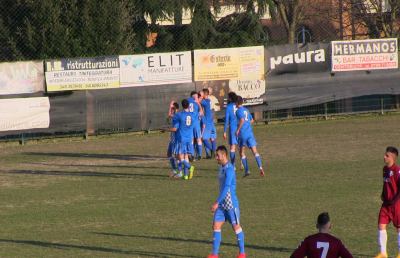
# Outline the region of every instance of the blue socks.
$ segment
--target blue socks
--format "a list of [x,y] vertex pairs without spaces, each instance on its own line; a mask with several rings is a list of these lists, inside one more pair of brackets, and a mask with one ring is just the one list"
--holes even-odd
[[170,157],[169,159],[171,167],[173,170],[176,170],[177,168],[175,161],[175,158],[174,157]]
[[257,153],[256,155],[255,153],[255,158],[258,166],[261,170],[262,166],[262,163],[260,155]]
[[249,171],[248,164],[246,156],[243,156],[241,159],[246,175]]
[[198,157],[201,157],[202,155],[202,144],[196,144],[197,153]]
[[209,140],[205,140],[204,138],[203,143],[204,145],[206,150],[207,156],[209,152],[210,151],[212,150],[212,146]]
[[215,152],[217,148],[217,144],[215,138],[212,142],[211,140],[212,147],[212,151],[214,151]]
[[218,255],[219,251],[219,249],[221,241],[221,233],[220,229],[219,231],[214,230],[213,235],[213,245],[212,254],[217,255]]
[[235,166],[235,151],[231,151],[230,154],[230,160],[232,165]]
[[178,160],[178,162],[177,167],[178,171],[182,171],[182,161]]
[[235,232],[237,237],[237,242],[239,249],[239,253],[241,254],[245,253],[244,244],[244,234],[241,228]]
[[188,171],[191,165],[190,164],[188,161],[184,160],[183,162],[184,166],[184,175],[187,176],[189,174]]

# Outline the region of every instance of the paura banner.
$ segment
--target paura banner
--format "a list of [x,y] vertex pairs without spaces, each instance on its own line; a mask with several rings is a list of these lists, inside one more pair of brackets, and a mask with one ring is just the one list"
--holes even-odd
[[341,71],[370,70],[385,69],[398,69],[398,46],[396,38],[387,38],[385,39],[372,39],[364,40],[342,41],[332,41],[332,72]]
[[121,66],[120,73],[121,87],[143,86],[148,85],[154,85],[171,84],[192,82],[192,71],[191,54],[190,50],[185,52],[159,53],[144,55],[123,55],[119,57]]
[[194,57],[195,81],[229,80],[260,80],[264,79],[264,46],[256,46],[254,47],[231,48],[217,49],[194,50]]
[[119,60],[118,56],[109,56],[107,57],[81,58],[53,60],[49,60],[45,62],[45,74],[47,90],[49,92],[57,91],[76,90],[104,89],[109,88],[118,88],[120,84],[119,71]]
[[310,43],[305,45],[291,44],[273,46],[266,49],[266,64],[267,76],[279,75],[289,73],[311,73],[325,71],[330,71],[329,43]]

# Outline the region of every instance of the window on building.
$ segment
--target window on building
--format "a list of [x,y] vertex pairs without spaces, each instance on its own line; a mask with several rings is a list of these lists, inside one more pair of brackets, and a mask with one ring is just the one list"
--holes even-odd
[[312,42],[312,34],[311,30],[307,27],[303,25],[297,29],[296,34],[297,43],[300,44],[305,44],[311,42]]

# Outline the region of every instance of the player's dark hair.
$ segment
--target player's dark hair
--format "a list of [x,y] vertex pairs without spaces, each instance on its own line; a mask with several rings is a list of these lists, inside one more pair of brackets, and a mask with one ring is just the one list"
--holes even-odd
[[174,102],[173,105],[176,110],[180,109],[179,108],[179,104],[176,102]]
[[216,152],[221,151],[223,151],[227,157],[228,153],[227,148],[223,145],[221,145],[217,147]]
[[204,88],[202,91],[207,95],[209,95],[209,91],[208,88]]
[[228,103],[236,103],[236,100],[237,96],[235,92],[229,92],[228,95]]
[[187,99],[183,99],[181,103],[182,104],[182,108],[185,109],[189,108],[189,101]]
[[236,104],[238,105],[242,105],[243,103],[243,98],[241,96],[237,96],[236,99]]
[[195,91],[191,91],[190,95],[191,97],[196,94],[198,93]]
[[392,146],[388,146],[386,149],[386,152],[389,152],[395,154],[397,157],[398,155],[398,149],[397,148]]
[[329,221],[330,223],[330,218],[328,212],[324,212],[320,214],[319,215],[317,219],[317,225],[320,226],[325,226]]

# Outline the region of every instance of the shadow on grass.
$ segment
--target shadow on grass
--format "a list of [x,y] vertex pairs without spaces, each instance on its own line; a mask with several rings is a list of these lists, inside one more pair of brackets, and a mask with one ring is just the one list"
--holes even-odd
[[59,167],[78,167],[97,168],[123,168],[142,169],[151,169],[170,170],[170,167],[166,166],[148,166],[128,165],[102,165],[104,164],[98,165],[78,164],[58,164],[54,163],[36,162],[28,162],[30,163],[25,163],[23,164],[33,165]]
[[[206,240],[191,239],[181,238],[171,237],[153,236],[135,235],[127,234],[111,233],[97,232],[93,232],[91,233],[96,234],[110,236],[126,237],[139,238],[143,238],[151,240],[162,240],[169,241],[182,242],[195,243],[206,244],[208,248],[210,245],[211,247],[212,241]],[[271,251],[278,252],[289,253],[293,252],[293,249],[291,249],[283,247],[277,247],[265,246],[253,245],[246,243],[246,248],[250,249],[259,250]],[[224,243],[220,244],[226,246],[235,246],[236,248],[236,244]]]
[[41,156],[65,157],[78,158],[101,158],[106,159],[127,160],[151,160],[160,159],[164,160],[168,159],[164,156],[148,155],[133,155],[111,154],[107,154],[85,153],[58,153],[50,152],[52,153],[42,152],[25,152],[24,155]]
[[37,175],[58,176],[72,176],[95,177],[100,177],[123,178],[136,178],[134,179],[142,178],[140,179],[147,178],[157,178],[161,179],[170,180],[170,178],[166,175],[151,174],[133,173],[114,173],[86,171],[71,172],[69,171],[59,171],[51,170],[53,171],[39,170],[12,170],[8,171],[4,171],[4,173],[15,174]]
[[[126,237],[139,238],[143,238],[151,240],[164,240],[169,241],[184,242],[197,243],[211,245],[213,241],[206,240],[202,240],[190,239],[170,237],[151,236],[137,235],[125,234],[113,233],[97,232],[93,232],[91,233],[96,234],[110,236]],[[261,250],[277,252],[286,253],[291,253],[295,250],[289,248],[283,247],[279,247],[263,246],[248,244],[246,242],[246,248],[256,250]],[[354,257],[371,257],[374,255],[360,254],[353,254]],[[222,245],[229,246],[236,246],[236,244],[224,243],[220,244]]]
[[196,256],[191,256],[178,254],[166,253],[154,252],[140,251],[126,250],[111,248],[94,246],[74,245],[70,244],[54,243],[41,241],[31,240],[22,240],[4,239],[0,239],[0,243],[10,243],[17,244],[30,245],[40,247],[58,249],[78,249],[88,251],[103,252],[116,254],[137,255],[152,257],[198,257]]

